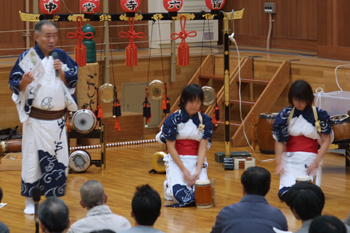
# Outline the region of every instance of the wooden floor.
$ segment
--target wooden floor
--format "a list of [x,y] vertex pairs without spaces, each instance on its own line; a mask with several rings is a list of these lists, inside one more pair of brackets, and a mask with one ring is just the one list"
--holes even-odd
[[[134,145],[111,147],[107,149],[107,166],[105,171],[92,165],[85,173],[73,173],[68,176],[67,192],[63,199],[69,207],[70,217],[72,223],[84,217],[87,211],[79,206],[79,190],[82,184],[88,180],[95,179],[102,183],[108,196],[108,204],[114,213],[124,216],[134,225],[134,220],[130,217],[131,207],[131,201],[136,185],[149,184],[159,192],[162,198],[163,204],[171,203],[164,200],[163,188],[164,174],[149,174],[148,172],[151,168],[151,160],[154,153],[161,149],[161,143],[147,143]],[[199,209],[195,207],[181,208],[174,208],[162,207],[161,214],[154,226],[163,231],[171,233],[180,232],[210,232],[219,211],[225,206],[239,201],[242,196],[242,188],[240,182],[240,178],[244,170],[225,171],[220,163],[215,162],[214,153],[224,150],[223,136],[219,133],[214,136],[213,145],[206,155],[209,163],[208,172],[210,179],[216,177],[217,206],[209,209]],[[326,203],[323,213],[338,216],[341,220],[347,217],[350,205],[350,178],[349,169],[345,168],[345,160],[343,155],[334,153],[328,153],[324,161],[322,183],[322,188],[326,197]],[[8,226],[12,232],[33,232],[35,228],[33,216],[23,215],[24,203],[24,198],[20,196],[20,171],[0,171],[0,185],[5,193],[2,202],[9,204],[0,210],[0,220]],[[279,201],[277,196],[278,184],[278,176],[274,174],[275,161],[264,162],[261,160],[273,159],[274,155],[259,154],[256,147],[256,165],[264,167],[270,171],[272,175],[271,189],[267,196],[269,203],[282,211],[287,218],[289,230],[295,231],[301,226],[301,222],[295,219],[291,212],[284,202]],[[93,158],[99,158],[99,151],[91,148],[90,152]],[[232,151],[249,150],[248,146],[244,148],[232,148]],[[153,138],[154,134],[148,134],[145,138]]]

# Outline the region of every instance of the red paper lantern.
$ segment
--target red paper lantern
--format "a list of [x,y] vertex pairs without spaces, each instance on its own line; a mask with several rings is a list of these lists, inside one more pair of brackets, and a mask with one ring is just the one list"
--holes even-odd
[[85,14],[95,14],[99,10],[100,4],[100,0],[80,0],[80,5],[81,11]]
[[224,7],[225,3],[225,0],[206,0],[205,3],[206,1],[206,6],[211,10],[220,10]]
[[177,12],[181,9],[183,4],[183,0],[163,0],[163,4],[165,9],[169,12]]
[[60,5],[60,1],[58,0],[40,0],[40,3],[39,3],[41,11],[45,14],[50,15],[56,14],[58,12]]
[[121,0],[120,3],[122,8],[125,12],[130,13],[135,12],[140,8],[141,0]]

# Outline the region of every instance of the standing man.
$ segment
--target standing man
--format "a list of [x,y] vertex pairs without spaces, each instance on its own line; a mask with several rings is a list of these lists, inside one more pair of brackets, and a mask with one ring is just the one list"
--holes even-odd
[[44,68],[45,72],[40,80],[30,71],[24,72],[19,64],[28,52],[26,51],[20,55],[10,74],[9,85],[13,93],[12,98],[16,105],[20,120],[23,125],[22,154],[21,195],[27,198],[25,199],[26,206],[24,212],[26,214],[34,214],[34,204],[32,198],[32,190],[34,186],[39,186],[41,190],[41,195],[50,196],[63,196],[65,192],[68,170],[68,148],[65,125],[64,111],[66,108],[70,111],[76,111],[77,107],[71,95],[74,91],[77,82],[78,68],[77,63],[72,60],[63,50],[54,48],[57,41],[57,25],[53,22],[44,20],[39,22],[35,26],[35,40],[37,43],[34,48],[39,57]]
[[243,191],[243,197],[240,202],[235,204],[224,207],[219,213],[215,224],[212,229],[212,233],[225,233],[238,232],[240,233],[255,232],[274,233],[273,227],[287,232],[287,222],[285,217],[281,211],[275,207],[269,205],[265,197],[270,188],[271,176],[269,172],[265,168],[259,167],[249,167],[242,175],[241,180]]

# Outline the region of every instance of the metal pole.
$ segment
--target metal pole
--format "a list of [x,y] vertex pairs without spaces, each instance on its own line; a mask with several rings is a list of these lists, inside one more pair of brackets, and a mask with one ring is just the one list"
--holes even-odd
[[[171,75],[170,82],[176,82],[176,51],[175,40],[171,40]],[[170,22],[171,26],[171,34],[174,33],[175,33],[175,20],[173,20]]]
[[[105,64],[105,68],[104,72],[105,74],[104,81],[105,83],[109,83],[110,70],[109,70],[110,68],[109,63],[110,65],[109,47],[109,21],[105,20],[104,23],[104,42],[105,46],[104,46]],[[103,9],[105,13],[108,13],[109,6],[108,4],[108,0],[104,0],[103,5]]]

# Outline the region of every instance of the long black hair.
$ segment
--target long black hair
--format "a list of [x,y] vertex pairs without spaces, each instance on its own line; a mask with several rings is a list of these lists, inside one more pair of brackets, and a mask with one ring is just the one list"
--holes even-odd
[[192,101],[198,98],[203,104],[204,96],[203,91],[201,87],[199,85],[195,84],[188,84],[184,89],[181,95],[180,101],[179,105],[180,109],[184,109],[187,102]]

